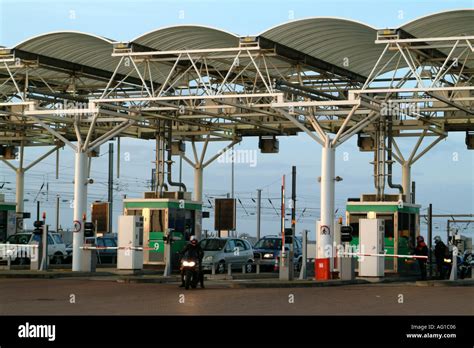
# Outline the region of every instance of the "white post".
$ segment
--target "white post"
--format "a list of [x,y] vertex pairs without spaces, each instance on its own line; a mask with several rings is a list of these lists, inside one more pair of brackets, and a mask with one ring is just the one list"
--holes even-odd
[[410,174],[411,169],[411,165],[408,161],[404,161],[402,165],[402,182],[403,192],[406,198],[406,202],[411,203],[411,197],[410,193],[411,185],[411,172]]
[[25,170],[22,168],[17,168],[16,171],[16,212],[19,213],[23,213],[24,211],[24,182]]
[[330,270],[331,260],[330,254],[328,254],[332,249],[332,243],[334,230],[333,226],[334,222],[335,170],[335,149],[328,144],[326,144],[322,149],[321,172],[321,215],[319,229],[317,232],[317,244],[316,267],[320,269],[324,267],[324,272],[327,276],[319,276],[316,274],[316,279],[328,279]]
[[[202,204],[203,181],[203,166],[199,164],[196,164],[194,170],[194,201],[201,202]],[[201,240],[202,222],[202,210],[200,211],[196,210],[195,216],[196,222],[195,227],[195,235],[197,240]]]
[[72,267],[72,271],[81,271],[82,257],[83,252],[81,248],[83,246],[84,236],[84,224],[82,218],[84,213],[86,213],[87,199],[87,183],[88,161],[87,153],[81,151],[78,149],[75,155],[75,168],[74,191],[74,220],[80,221],[81,228],[79,232],[73,232],[73,248]]

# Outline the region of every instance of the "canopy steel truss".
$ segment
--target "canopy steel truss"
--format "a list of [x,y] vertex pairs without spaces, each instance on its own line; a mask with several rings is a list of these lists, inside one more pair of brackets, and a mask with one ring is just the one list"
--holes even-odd
[[[413,153],[405,160],[394,141],[396,152],[393,157],[404,166],[403,189],[409,191],[409,167],[451,131],[473,131],[474,69],[473,54],[474,36],[416,38],[400,30],[382,30],[374,40],[385,47],[368,76],[352,73],[349,68],[337,68],[327,63],[260,37],[241,37],[239,46],[207,49],[158,50],[133,43],[115,43],[111,57],[120,58],[115,70],[107,73],[94,67],[80,66],[12,50],[0,51],[0,87],[7,86],[0,96],[0,144],[29,146],[56,144],[58,140],[76,152],[76,166],[74,218],[79,221],[86,210],[87,186],[87,154],[116,136],[154,140],[157,120],[171,121],[173,139],[205,143],[201,160],[196,157],[194,162],[184,157],[195,169],[199,191],[202,187],[203,158],[208,141],[231,141],[232,145],[244,137],[269,135],[291,136],[303,131],[322,146],[321,205],[321,226],[328,226],[333,232],[334,210],[335,149],[357,133],[379,134],[383,154],[388,130],[385,122],[390,119],[390,136],[395,137],[418,137]],[[73,271],[81,268],[80,256],[83,236],[81,232],[75,234]],[[379,155],[376,185],[380,188],[385,183],[385,156]],[[324,247],[333,243],[331,235],[325,235],[323,243],[318,244],[318,258],[325,258]],[[417,155],[420,144],[428,135],[438,138]]]

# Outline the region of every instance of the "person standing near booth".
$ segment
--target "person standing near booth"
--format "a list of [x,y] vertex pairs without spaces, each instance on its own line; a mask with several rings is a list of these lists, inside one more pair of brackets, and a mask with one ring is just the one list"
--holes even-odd
[[[415,255],[420,256],[428,256],[428,248],[422,236],[418,236],[416,239]],[[426,280],[426,267],[427,259],[425,258],[419,258],[417,259],[421,274],[421,280]]]
[[439,279],[445,279],[445,259],[447,255],[447,247],[442,241],[440,236],[436,236],[434,239],[435,243],[435,246],[434,251],[437,269],[437,271]]

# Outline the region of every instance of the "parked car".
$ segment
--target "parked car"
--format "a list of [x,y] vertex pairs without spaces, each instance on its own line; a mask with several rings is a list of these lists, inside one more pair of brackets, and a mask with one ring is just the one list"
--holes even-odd
[[[51,263],[56,264],[60,264],[64,262],[68,256],[65,243],[64,242],[61,235],[59,233],[49,232],[48,235],[48,254]],[[11,235],[7,238],[7,243],[14,244],[32,244],[40,241],[40,235],[31,233],[24,232]],[[24,261],[26,260],[21,259],[20,262]]]
[[202,261],[203,270],[206,271],[212,270],[212,265],[214,265],[216,273],[222,274],[226,272],[227,265],[231,264],[232,269],[241,269],[244,264],[246,266],[245,271],[249,273],[252,271],[254,262],[253,257],[253,252],[251,244],[247,240],[236,238],[209,238],[201,240],[200,245],[204,252],[203,263]]
[[[263,237],[253,246],[254,254],[254,259],[259,261],[262,270],[277,270],[279,267],[279,258],[281,253],[282,245],[282,239],[280,236],[272,235]],[[301,270],[302,264],[302,243],[299,237],[295,237],[294,240],[294,266],[297,271]]]
[[[117,247],[117,236],[112,234],[108,234],[100,237],[89,237],[85,239],[86,244],[93,244],[99,248],[104,247],[113,247],[113,248]],[[117,249],[97,249],[97,260],[98,264],[109,263],[117,263]]]

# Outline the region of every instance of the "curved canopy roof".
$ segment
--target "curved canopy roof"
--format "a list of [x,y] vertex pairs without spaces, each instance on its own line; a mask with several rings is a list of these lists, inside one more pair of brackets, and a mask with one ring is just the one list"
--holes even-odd
[[261,33],[260,36],[295,50],[364,76],[367,76],[373,66],[373,60],[378,58],[384,48],[379,45],[375,45],[374,42],[378,30],[358,22],[337,18],[314,17],[306,19],[298,20],[279,25]]
[[151,48],[155,50],[171,50],[194,49],[227,48],[225,47],[237,47],[239,43],[239,36],[225,31],[205,26],[189,25],[181,25],[168,27],[155,30],[142,35],[132,40],[131,42]]
[[406,23],[400,27],[400,28],[414,36],[421,38],[428,37],[464,36],[470,36],[474,35],[474,9],[465,9],[461,10],[455,10],[436,13],[425,16]]
[[[375,44],[377,29],[371,26],[347,19],[324,17],[316,17],[287,22],[264,31],[257,36],[279,45],[363,77],[368,75],[385,47]],[[30,38],[13,47],[18,57],[36,59],[39,55],[47,61],[53,61],[57,64],[73,66],[77,70],[85,69],[102,78],[108,78],[114,71],[120,58],[111,56],[115,41],[95,35],[69,31],[44,34]],[[240,39],[237,35],[211,27],[192,25],[180,25],[159,29],[142,35],[132,40],[131,43],[154,50],[206,49],[232,47],[237,47]],[[425,16],[409,22],[399,27],[408,34],[417,37],[429,37],[461,35],[474,35],[474,9],[464,9],[437,13]],[[117,71],[124,76],[131,71],[122,67]],[[139,82],[137,73],[133,73],[129,76]],[[386,70],[390,70],[392,66],[388,66]]]

